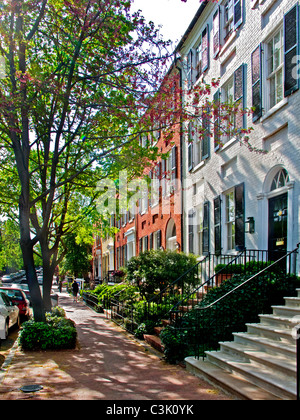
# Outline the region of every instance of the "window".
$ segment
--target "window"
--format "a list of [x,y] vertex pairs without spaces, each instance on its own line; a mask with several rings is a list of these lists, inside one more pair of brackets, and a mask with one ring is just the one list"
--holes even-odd
[[[284,15],[283,24],[283,29],[281,28],[268,40],[263,44],[259,45],[253,52],[251,56],[252,82],[252,105],[254,109],[253,118],[253,122],[257,121],[263,114],[263,107],[267,111],[276,105],[285,97],[287,97],[299,89],[299,77],[295,77],[294,71],[298,69],[295,59],[299,53],[299,7],[297,3],[289,12]],[[266,76],[263,80],[262,76],[263,72],[261,67],[264,67]],[[266,57],[265,65],[263,65],[263,50]]]
[[289,177],[288,173],[285,169],[281,169],[276,175],[273,180],[271,187],[271,191],[284,187],[289,181]]
[[221,89],[221,100],[226,106],[221,116],[222,122],[219,117],[219,124],[221,124],[219,136],[223,133],[219,145],[224,144],[240,132],[240,130],[246,127],[246,123],[245,112],[242,111],[246,108],[246,105],[244,92],[245,76],[245,66],[243,63],[234,73],[233,75]]
[[161,236],[161,230],[154,232],[152,238],[150,238],[150,248],[155,250],[159,250],[160,249],[162,245]]
[[209,63],[209,42],[208,37],[209,29],[208,24],[207,26],[202,32],[198,47],[197,46],[196,53],[196,80],[208,69]]
[[[222,91],[222,97],[223,95],[222,102],[223,102],[229,105],[233,105],[234,103],[234,79],[232,76],[229,81],[223,86]],[[224,128],[225,132],[223,136],[222,137],[222,142],[223,144],[230,140],[233,134],[235,122],[234,114],[232,113],[228,116],[228,120],[224,120]]]
[[269,96],[268,99],[268,110],[274,106],[283,99],[284,95],[283,73],[284,71],[283,48],[283,29],[280,29],[271,40],[267,42],[267,79]]
[[177,174],[178,158],[177,153],[178,149],[177,146],[173,146],[171,150],[167,159],[166,160],[162,160],[161,173],[162,196],[164,197],[169,195],[173,193],[177,188],[177,182],[176,184],[178,173]]
[[235,207],[234,192],[233,190],[226,194],[226,218],[227,240],[227,250],[230,251],[235,249]]
[[223,15],[223,35],[222,37],[225,44],[234,30],[235,30],[242,24],[243,20],[243,4],[242,0],[228,0],[223,3],[223,13],[220,14]]
[[151,180],[151,206],[154,207],[159,204],[159,190],[160,186],[161,168],[161,162],[155,166],[155,167],[150,176]]
[[[245,246],[245,207],[244,186],[244,182],[229,191],[225,195],[225,211],[226,239],[226,243],[227,251],[231,251],[236,250],[240,251],[244,250]],[[219,212],[215,204],[215,210]],[[215,219],[215,223],[217,226],[216,219]]]
[[202,112],[201,128],[199,129],[197,122],[189,122],[188,135],[189,136],[188,143],[188,166],[189,172],[200,163],[209,157],[210,153],[210,120],[209,113],[204,108]]
[[233,0],[229,0],[225,3],[224,8],[224,28],[225,36],[224,35],[225,42],[231,34],[234,28],[234,4]]

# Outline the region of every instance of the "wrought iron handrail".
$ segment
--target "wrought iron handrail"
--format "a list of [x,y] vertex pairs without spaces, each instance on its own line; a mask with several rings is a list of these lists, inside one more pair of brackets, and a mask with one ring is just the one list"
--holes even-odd
[[215,301],[209,305],[202,307],[196,309],[203,310],[210,308],[218,303],[224,299],[231,294],[232,294],[237,290],[241,288],[245,285],[252,281],[256,278],[280,263],[282,261],[287,258],[291,255],[299,251],[300,242],[296,248],[292,251],[289,252],[271,264],[252,276],[244,282],[237,286],[235,288],[228,292],[220,298]]
[[192,296],[196,294],[199,290],[207,285],[211,284],[216,277],[224,272],[226,272],[228,267],[232,266],[235,262],[241,258],[245,252],[247,250],[245,250],[241,252],[236,256],[226,265],[216,272],[216,273],[203,283],[182,299],[182,300],[175,304],[173,308],[171,309],[170,313],[175,312],[176,312],[177,308],[184,305],[185,302],[189,300]]
[[[268,271],[270,275],[276,272],[275,267],[279,267],[283,261],[287,261],[285,270],[286,274],[298,274],[291,269],[292,263],[296,263],[296,258],[292,260],[293,255],[297,256],[300,246],[300,242],[293,251],[288,252],[277,260],[253,275],[224,294],[224,295],[205,306],[195,306],[194,311],[196,321],[194,329],[197,336],[193,344],[195,345],[194,349],[196,358],[205,357],[205,349],[212,350],[216,350],[215,344],[218,342],[227,341],[229,335],[236,331],[236,326],[242,324],[245,326],[245,322],[254,322],[249,319],[245,320],[248,315],[244,314],[241,320],[234,320],[231,324],[226,317],[224,323],[219,325],[220,310],[223,306],[225,310],[224,314],[228,313],[230,316],[234,316],[233,313],[236,308],[230,307],[228,310],[228,304],[218,305],[238,291],[243,290],[248,290],[244,287],[258,280],[262,279],[262,283],[260,283],[260,288],[263,284],[266,285],[265,276]],[[296,352],[297,374],[297,400],[300,400],[300,328],[298,325],[297,334]],[[173,329],[179,333],[187,328],[184,318],[176,321]],[[268,289],[260,289],[262,299],[258,304],[258,308],[262,309],[265,296],[263,293]],[[170,313],[171,320],[172,314],[176,313],[176,305]],[[259,313],[263,312],[257,312],[257,318]],[[211,339],[212,334],[213,338]]]

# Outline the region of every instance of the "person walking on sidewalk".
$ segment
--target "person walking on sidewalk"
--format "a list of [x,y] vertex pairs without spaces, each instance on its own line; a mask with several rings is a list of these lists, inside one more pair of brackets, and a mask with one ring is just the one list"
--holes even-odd
[[74,278],[72,285],[72,291],[74,299],[74,300],[72,301],[77,303],[77,296],[79,291],[79,287],[77,282],[76,282]]

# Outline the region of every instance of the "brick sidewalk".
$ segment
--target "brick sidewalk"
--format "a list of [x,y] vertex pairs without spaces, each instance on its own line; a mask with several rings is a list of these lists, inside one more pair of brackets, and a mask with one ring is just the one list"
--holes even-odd
[[[12,350],[4,366],[5,370],[0,373],[0,400],[36,399],[43,400],[131,400],[229,400],[229,397],[214,389],[210,385],[191,375],[181,367],[168,365],[145,347],[123,332],[101,314],[97,314],[85,306],[82,302],[75,304],[69,296],[63,293],[60,296],[59,305],[65,308],[68,317],[75,321],[77,327],[79,342],[79,348],[75,350],[38,352],[23,352],[16,346]],[[44,386],[42,390],[35,394],[25,394],[18,389],[23,386],[37,384]]]

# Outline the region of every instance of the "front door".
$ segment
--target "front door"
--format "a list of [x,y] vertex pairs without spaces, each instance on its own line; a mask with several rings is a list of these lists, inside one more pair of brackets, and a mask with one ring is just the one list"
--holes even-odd
[[282,256],[287,252],[287,231],[288,209],[288,193],[269,199],[269,260],[275,261]]

